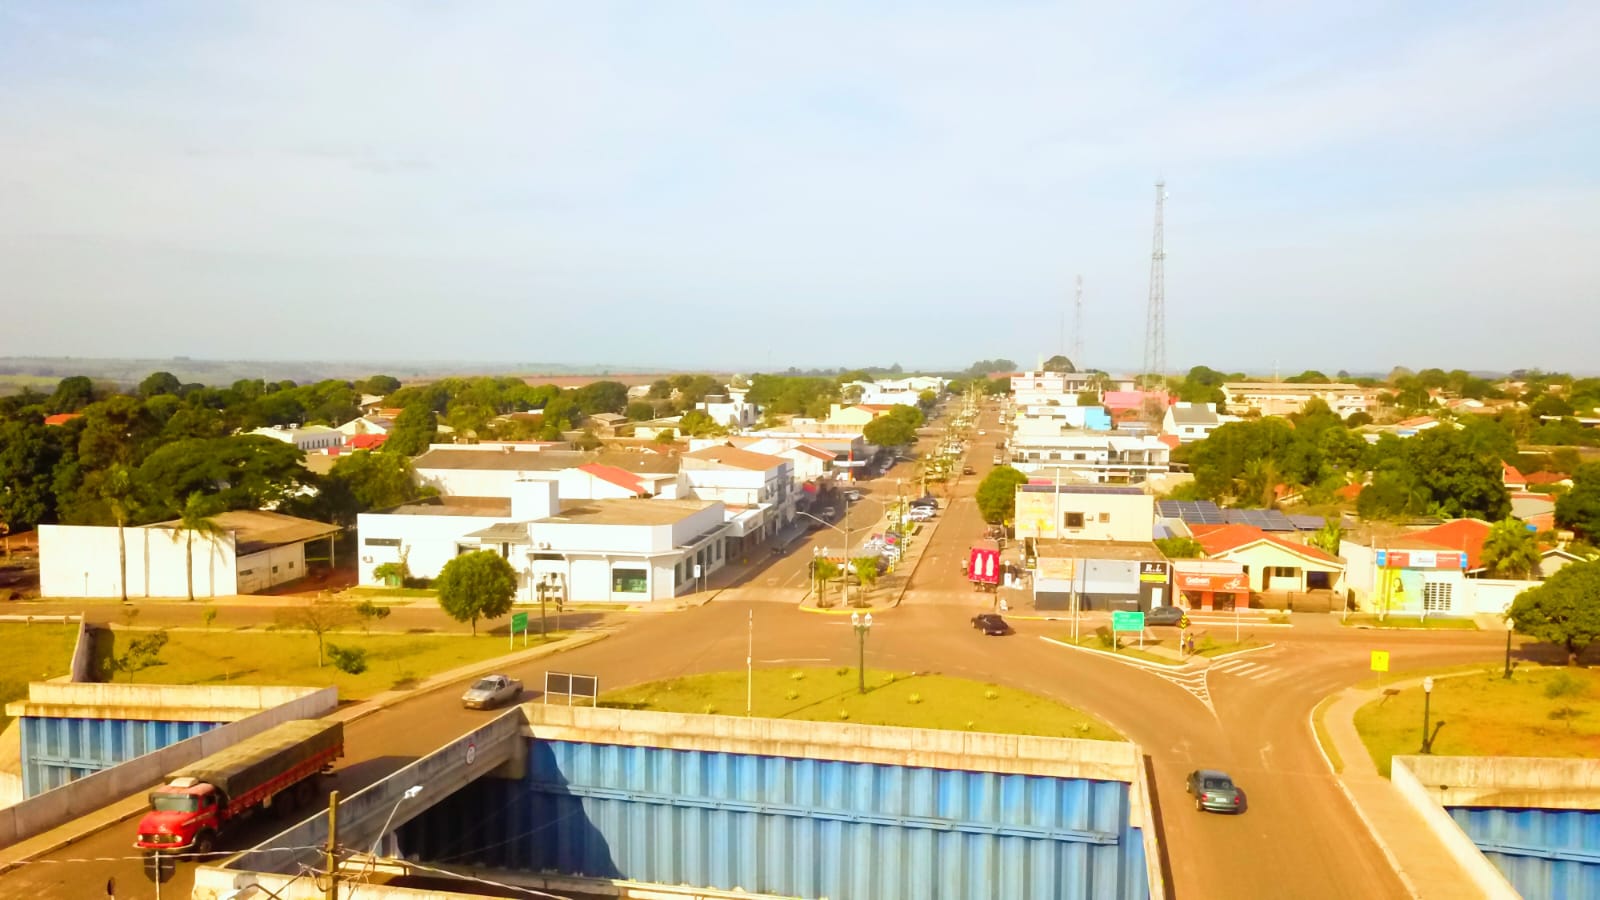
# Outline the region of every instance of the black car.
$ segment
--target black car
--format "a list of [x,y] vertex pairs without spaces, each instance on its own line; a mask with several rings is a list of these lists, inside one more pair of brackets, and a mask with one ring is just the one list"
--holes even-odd
[[1187,619],[1185,610],[1181,607],[1168,605],[1153,608],[1145,613],[1144,619],[1146,626],[1179,626],[1184,624]]
[[928,495],[911,500],[909,504],[911,508],[924,507],[928,507],[936,510],[940,507],[938,501],[935,497]]
[[971,621],[974,628],[980,630],[987,636],[1005,636],[1014,633],[1012,627],[998,614],[989,613],[974,616]]

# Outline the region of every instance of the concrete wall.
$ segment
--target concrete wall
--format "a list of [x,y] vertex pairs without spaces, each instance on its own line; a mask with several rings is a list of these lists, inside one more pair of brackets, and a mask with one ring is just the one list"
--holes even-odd
[[1600,760],[1556,758],[1418,756],[1405,758],[1408,770],[1415,779],[1428,786],[1427,794],[1433,804],[1448,807],[1463,806],[1552,809],[1600,809]]
[[[41,525],[38,530],[40,545],[40,591],[44,597],[120,597],[118,531],[117,527]],[[187,597],[188,583],[185,572],[187,534],[174,528],[122,528],[126,549],[126,574],[128,594],[132,597]],[[193,543],[193,585],[196,597],[237,594],[236,552],[232,533],[215,539],[195,535]]]
[[252,593],[305,576],[304,543],[294,543],[239,557],[237,562],[238,582],[237,593]]
[[75,643],[70,672],[70,681],[77,683],[92,683],[94,679],[93,633],[89,626],[85,617],[81,616],[78,619],[78,635]]
[[[337,688],[329,687],[307,693],[302,687],[300,696],[280,705],[79,780],[0,811],[0,848],[43,832],[159,783],[168,773],[287,720],[322,716],[337,707]],[[72,688],[155,688],[159,685],[66,685]],[[261,688],[265,691],[296,690],[291,688]],[[205,691],[211,688],[190,688]],[[42,687],[62,687],[54,684]]]
[[1444,757],[1394,756],[1391,766],[1391,782],[1401,796],[1419,815],[1428,829],[1438,837],[1461,868],[1486,896],[1495,900],[1520,900],[1520,895],[1505,877],[1479,850],[1438,802],[1438,786],[1451,783],[1439,779],[1449,774],[1448,770],[1435,770],[1429,764]]
[[[407,563],[413,576],[424,578],[436,577],[445,564],[458,554],[458,544],[471,542],[477,550],[476,541],[465,541],[465,535],[488,526],[499,519],[485,516],[446,516],[363,513],[358,516],[358,546],[360,582],[365,585],[381,584],[373,573],[376,567],[388,562],[398,562],[403,551],[408,551]],[[371,539],[400,541],[398,546],[368,544]]]

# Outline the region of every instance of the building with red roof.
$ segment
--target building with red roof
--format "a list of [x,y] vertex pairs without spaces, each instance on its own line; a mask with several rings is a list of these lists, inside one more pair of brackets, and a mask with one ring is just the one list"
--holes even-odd
[[60,413],[49,415],[44,418],[43,423],[48,426],[59,426],[64,425],[68,422],[82,417],[81,413],[74,412],[72,413]]
[[1195,540],[1199,542],[1206,558],[1241,563],[1250,590],[1254,592],[1332,590],[1341,590],[1346,565],[1344,560],[1315,547],[1278,536],[1251,525],[1190,525]]

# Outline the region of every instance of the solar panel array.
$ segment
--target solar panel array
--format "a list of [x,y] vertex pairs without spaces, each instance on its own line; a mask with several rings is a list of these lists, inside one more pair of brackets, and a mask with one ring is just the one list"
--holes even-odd
[[1326,525],[1325,517],[1306,515],[1288,515],[1289,520],[1298,531],[1318,531]]
[[1223,510],[1211,501],[1182,501],[1164,500],[1158,502],[1158,514],[1165,518],[1177,518],[1189,524],[1226,524]]
[[1276,510],[1246,509],[1229,509],[1224,511],[1226,524],[1243,524],[1257,527],[1264,531],[1287,532],[1298,530],[1284,513]]

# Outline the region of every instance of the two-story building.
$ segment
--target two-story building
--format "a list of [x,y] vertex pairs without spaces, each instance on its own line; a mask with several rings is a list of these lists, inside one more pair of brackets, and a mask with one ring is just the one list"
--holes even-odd
[[1240,414],[1250,410],[1263,416],[1285,416],[1299,412],[1313,399],[1321,399],[1339,416],[1346,418],[1358,412],[1369,412],[1375,403],[1376,393],[1373,389],[1346,383],[1229,382],[1222,385],[1226,409],[1233,414]]
[[1062,481],[1098,484],[1140,484],[1151,476],[1170,472],[1170,447],[1155,436],[1082,431],[1069,431],[1058,434],[1013,434],[1003,458],[1011,465],[1027,474],[1055,478],[1058,469]]
[[761,416],[761,411],[758,405],[748,401],[748,391],[743,389],[730,389],[724,394],[707,395],[696,407],[704,412],[719,426],[732,432],[739,433],[755,426]]
[[730,509],[732,529],[727,537],[741,555],[792,524],[795,516],[796,488],[793,481],[793,464],[787,459],[737,448],[730,445],[720,445],[696,450],[680,455],[681,473],[689,495],[695,499],[720,502]]
[[1162,433],[1175,436],[1181,444],[1203,440],[1222,424],[1222,419],[1218,414],[1214,403],[1177,402],[1167,408],[1162,423]]
[[1135,487],[1071,484],[1029,483],[1017,486],[1014,504],[1014,532],[1017,538],[1031,538],[1043,541],[1078,540],[1150,542],[1154,536],[1155,514],[1154,497]]

